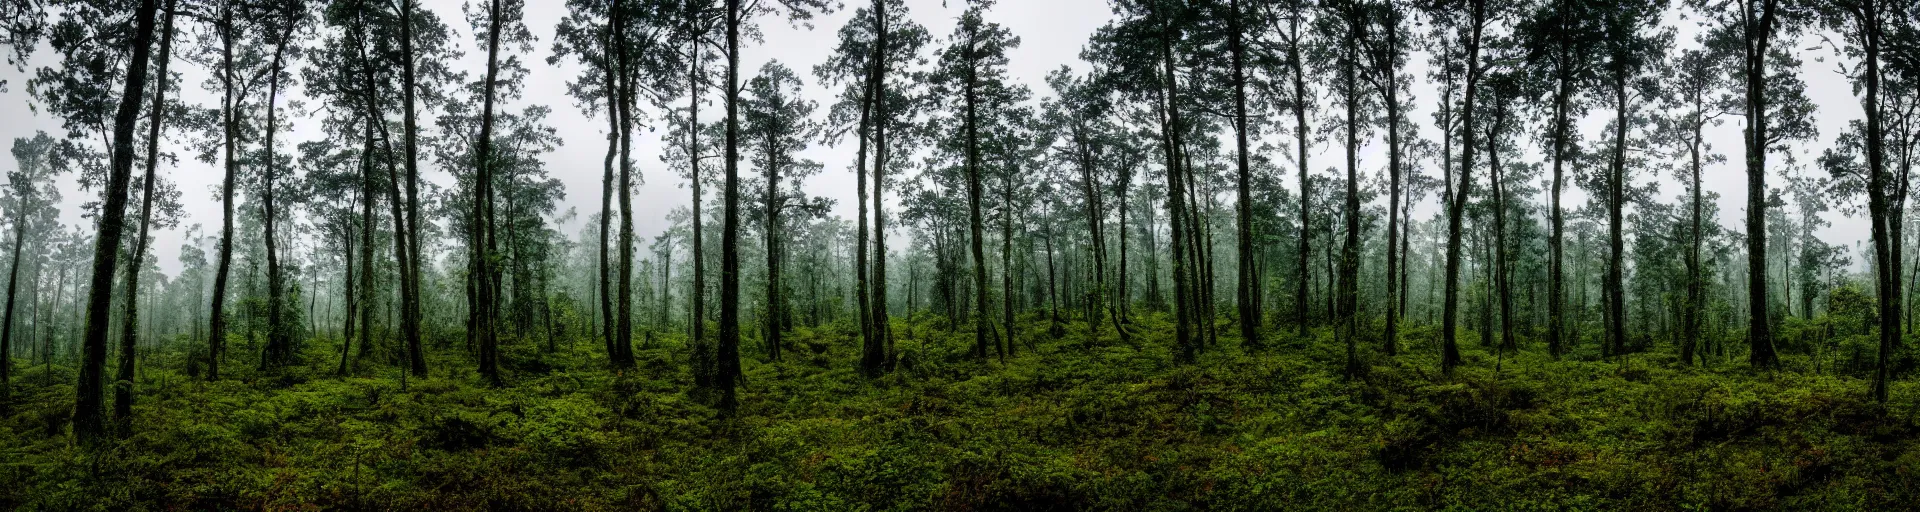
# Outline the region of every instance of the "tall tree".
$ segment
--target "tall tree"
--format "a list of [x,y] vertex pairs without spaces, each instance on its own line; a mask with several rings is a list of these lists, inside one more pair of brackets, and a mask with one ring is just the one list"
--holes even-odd
[[888,273],[887,216],[884,202],[887,171],[894,161],[890,158],[894,147],[907,147],[919,140],[911,126],[913,114],[910,107],[918,102],[905,83],[895,85],[892,81],[907,73],[893,73],[892,69],[904,69],[920,61],[922,48],[928,44],[930,37],[926,29],[911,19],[904,0],[886,0],[875,5],[875,50],[872,88],[873,186],[874,215],[873,254],[870,276],[872,291],[871,301],[875,319],[874,331],[884,352],[885,367],[891,369],[896,359],[895,338],[891,327],[887,277]]
[[1705,289],[1708,277],[1704,273],[1703,251],[1707,232],[1706,201],[1708,197],[1703,185],[1706,165],[1725,162],[1724,156],[1714,152],[1706,137],[1706,128],[1719,125],[1723,110],[1719,93],[1724,87],[1724,66],[1719,58],[1704,50],[1689,50],[1679,55],[1675,62],[1672,84],[1665,98],[1668,113],[1659,118],[1659,137],[1683,163],[1675,166],[1676,176],[1686,189],[1688,245],[1685,256],[1687,292],[1681,313],[1680,357],[1683,365],[1692,365],[1703,334],[1706,302]]
[[1236,157],[1236,248],[1237,272],[1236,305],[1243,345],[1255,349],[1262,347],[1261,332],[1263,314],[1257,301],[1259,281],[1254,268],[1255,263],[1253,233],[1251,158],[1249,144],[1249,115],[1247,95],[1248,72],[1245,15],[1240,0],[1229,0],[1227,7],[1229,50],[1231,57],[1233,100],[1232,120],[1235,139]]
[[[113,412],[113,417],[121,429],[131,427],[133,392],[135,373],[138,324],[139,282],[148,244],[149,230],[154,222],[154,205],[158,199],[155,185],[161,140],[167,106],[168,73],[174,29],[176,0],[167,0],[163,9],[166,17],[161,29],[155,76],[155,87],[148,123],[147,143],[144,166],[145,173],[142,181],[140,223],[133,244],[123,283],[125,287],[124,308]],[[0,343],[6,337],[0,334]]]
[[36,223],[45,224],[45,210],[50,208],[59,197],[58,187],[53,186],[52,180],[61,170],[54,164],[56,141],[44,132],[37,132],[33,138],[16,138],[11,151],[17,167],[7,174],[8,184],[6,202],[11,208],[13,234],[4,313],[0,313],[0,412],[6,412],[11,400],[11,381],[14,318],[20,270],[24,263],[21,257],[29,231],[35,229]]
[[269,5],[266,15],[273,21],[268,42],[274,49],[266,73],[268,95],[264,105],[266,113],[260,186],[261,217],[264,230],[267,288],[266,300],[268,336],[261,363],[262,369],[277,369],[294,363],[296,351],[291,329],[287,324],[286,285],[280,258],[278,224],[281,211],[275,201],[279,167],[276,152],[276,137],[279,126],[279,107],[280,93],[288,79],[281,78],[287,68],[289,58],[297,59],[302,51],[295,35],[305,21],[307,6],[299,0],[290,0]]
[[222,98],[220,108],[220,123],[221,157],[223,176],[220,188],[222,211],[221,232],[214,280],[210,302],[207,363],[207,380],[218,380],[220,364],[223,358],[227,323],[226,302],[233,257],[234,233],[234,194],[240,170],[239,147],[241,143],[243,103],[257,80],[246,78],[240,68],[260,61],[257,50],[243,39],[254,23],[246,5],[236,0],[222,0],[218,8],[218,16],[212,27],[219,42],[217,48],[208,48],[203,51],[214,55],[203,60],[215,61]]
[[999,339],[987,308],[990,304],[984,247],[984,216],[982,211],[984,163],[981,147],[983,124],[992,123],[998,109],[1017,100],[1017,93],[1006,84],[1007,51],[1019,47],[1020,40],[999,24],[985,21],[984,14],[992,1],[973,0],[962,14],[951,38],[952,44],[941,52],[933,80],[936,94],[957,99],[953,115],[959,122],[957,148],[965,174],[974,296],[974,358],[988,357],[989,339]]
[[[409,276],[402,281],[405,288],[402,295],[403,329],[410,372],[416,376],[425,376],[427,369],[422,345],[421,254],[425,248],[420,227],[419,193],[417,97],[421,86],[418,70],[421,53],[431,56],[445,56],[445,27],[432,15],[418,15],[413,0],[398,0],[400,63],[402,86],[402,130],[406,191],[406,236],[413,244],[401,271]],[[422,45],[416,41],[418,35],[433,36],[425,39],[426,52],[416,52]],[[416,23],[425,27],[424,34],[416,34]],[[434,59],[428,58],[428,62],[438,66]]]
[[134,129],[146,89],[147,73],[158,8],[157,0],[142,0],[134,14],[135,33],[130,43],[131,56],[128,60],[123,89],[113,123],[110,167],[100,213],[97,218],[91,286],[86,309],[87,318],[82,347],[82,359],[76,391],[76,405],[72,420],[75,436],[85,442],[96,442],[104,432],[102,413],[104,369],[113,280],[125,223],[127,197],[134,156]]
[[1397,0],[1386,0],[1364,6],[1368,15],[1364,28],[1367,32],[1360,40],[1363,49],[1362,64],[1363,76],[1377,94],[1385,115],[1388,156],[1388,207],[1386,283],[1390,292],[1386,307],[1382,349],[1389,357],[1398,353],[1399,322],[1403,309],[1398,298],[1400,288],[1403,284],[1403,253],[1395,248],[1402,246],[1401,225],[1407,221],[1402,215],[1404,171],[1403,108],[1400,98],[1406,86],[1401,70],[1404,65],[1411,36],[1407,26],[1407,11]]
[[1117,162],[1118,144],[1113,140],[1119,128],[1106,120],[1114,112],[1107,91],[1100,82],[1074,77],[1065,66],[1048,74],[1047,79],[1057,97],[1047,105],[1049,121],[1067,145],[1064,152],[1079,174],[1080,191],[1085,205],[1089,244],[1088,251],[1093,259],[1093,278],[1092,309],[1107,319],[1088,317],[1090,341],[1098,343],[1101,323],[1109,318],[1123,343],[1128,342],[1127,333],[1119,318],[1118,308],[1109,306],[1106,247],[1107,241],[1105,226],[1107,214],[1105,186],[1101,179]]
[[1481,62],[1485,31],[1502,13],[1502,5],[1492,5],[1486,0],[1454,0],[1435,4],[1438,8],[1431,12],[1464,46],[1461,56],[1463,88],[1462,102],[1458,112],[1461,128],[1461,155],[1453,197],[1447,199],[1447,234],[1445,268],[1443,276],[1442,363],[1443,372],[1449,374],[1461,363],[1457,341],[1458,277],[1461,258],[1460,249],[1462,223],[1471,189],[1473,161],[1476,148],[1475,103],[1484,68]]
[[[859,8],[839,31],[839,42],[828,60],[813,71],[824,84],[843,85],[838,101],[831,107],[829,141],[850,130],[856,139],[855,165],[858,206],[853,258],[855,297],[862,347],[861,367],[864,374],[876,377],[887,369],[892,338],[886,304],[886,262],[884,188],[888,128],[899,122],[891,105],[901,99],[902,91],[889,87],[890,69],[911,65],[928,38],[925,29],[907,18],[903,0],[876,0],[870,8]],[[872,184],[872,228],[868,228],[868,183],[870,173]]]
[[725,122],[722,247],[722,255],[719,339],[716,347],[715,382],[720,391],[719,408],[729,415],[737,410],[736,382],[741,376],[739,357],[740,325],[740,268],[738,251],[731,250],[739,245],[740,196],[739,175],[740,134],[740,77],[739,68],[742,25],[751,21],[748,17],[763,14],[784,14],[788,19],[797,21],[809,19],[817,12],[831,11],[831,5],[825,0],[777,0],[773,2],[744,5],[742,0],[725,0],[725,51],[727,63],[725,98],[726,118]]
[[1289,78],[1286,90],[1273,92],[1274,96],[1282,98],[1293,120],[1295,166],[1298,173],[1298,221],[1294,300],[1297,337],[1306,338],[1310,325],[1311,254],[1312,180],[1308,161],[1311,148],[1309,117],[1316,103],[1309,85],[1308,64],[1304,56],[1310,44],[1306,28],[1311,26],[1309,2],[1304,0],[1262,3],[1269,10],[1264,17],[1270,22],[1279,42],[1282,65],[1275,75],[1285,74]]
[[[1793,135],[1791,111],[1777,111],[1779,81],[1785,79],[1768,71],[1779,63],[1779,46],[1790,46],[1791,40],[1799,31],[1806,13],[1800,0],[1739,0],[1735,2],[1710,3],[1703,0],[1690,0],[1690,4],[1706,13],[1717,25],[1717,46],[1728,51],[1741,62],[1736,74],[1742,82],[1743,102],[1742,108],[1746,123],[1743,135],[1748,202],[1746,223],[1748,258],[1748,325],[1749,363],[1756,368],[1771,368],[1778,364],[1769,317],[1772,304],[1769,298],[1766,225],[1767,199],[1766,175],[1768,148],[1783,137]],[[1769,116],[1778,112],[1790,118],[1775,120]]]
[[1325,57],[1324,62],[1330,69],[1327,74],[1338,77],[1334,87],[1341,97],[1344,120],[1341,126],[1346,171],[1344,203],[1341,211],[1345,234],[1340,251],[1336,289],[1335,328],[1337,337],[1346,340],[1346,374],[1355,376],[1361,369],[1357,352],[1359,257],[1362,225],[1359,189],[1358,158],[1364,130],[1368,129],[1363,118],[1371,118],[1371,106],[1360,89],[1361,43],[1367,23],[1366,12],[1356,0],[1341,0],[1322,4],[1327,13],[1320,18]]
[[495,208],[495,171],[499,163],[494,141],[495,107],[503,88],[499,77],[502,67],[511,67],[514,78],[504,93],[516,96],[519,79],[525,72],[515,57],[509,56],[504,66],[501,57],[502,43],[519,46],[521,52],[529,51],[532,37],[520,20],[525,0],[490,0],[484,12],[468,12],[469,21],[475,28],[476,36],[487,48],[485,77],[479,87],[481,109],[478,115],[479,130],[475,136],[469,210],[469,285],[472,289],[469,308],[471,335],[478,355],[480,375],[491,385],[503,384],[498,365],[498,296],[500,276],[494,264],[499,255]]
[[1598,61],[1594,50],[1601,35],[1593,21],[1595,10],[1604,7],[1588,0],[1553,0],[1539,3],[1516,27],[1516,35],[1525,49],[1526,69],[1537,76],[1536,86],[1546,90],[1549,115],[1545,144],[1552,169],[1550,200],[1550,238],[1548,244],[1548,317],[1546,339],[1550,354],[1558,358],[1564,350],[1565,338],[1565,209],[1561,203],[1567,164],[1573,158],[1579,133],[1573,124],[1586,110],[1579,96],[1591,79]]
[[1661,56],[1671,41],[1671,32],[1658,29],[1658,22],[1667,5],[1666,0],[1634,0],[1617,2],[1599,14],[1603,36],[1599,51],[1603,60],[1598,73],[1616,114],[1610,125],[1612,135],[1609,164],[1603,179],[1604,192],[1599,195],[1604,199],[1608,221],[1608,263],[1605,276],[1607,308],[1605,354],[1624,356],[1628,334],[1626,328],[1624,210],[1630,191],[1629,154],[1636,142],[1629,139],[1631,131],[1644,120],[1635,117],[1638,100],[1656,95],[1658,86],[1647,74],[1660,66]]
[[[1910,16],[1913,8],[1895,7],[1896,2],[1885,0],[1837,0],[1819,4],[1824,24],[1843,35],[1849,53],[1859,59],[1852,77],[1859,87],[1864,120],[1856,128],[1864,159],[1866,190],[1871,223],[1879,325],[1879,340],[1871,395],[1879,402],[1887,402],[1889,393],[1889,356],[1903,340],[1901,327],[1901,247],[1904,243],[1899,232],[1899,224],[1906,214],[1904,204],[1908,184],[1905,175],[1895,179],[1887,170],[1885,114],[1882,107],[1883,55],[1888,22]],[[1825,159],[1833,162],[1829,167],[1844,167],[1841,155],[1830,150]],[[1910,47],[1900,49],[1896,41],[1896,51],[1912,55],[1920,51]]]
[[[785,257],[784,239],[788,237],[783,224],[782,214],[805,198],[798,195],[798,184],[820,168],[817,163],[800,159],[796,154],[807,149],[809,140],[818,137],[818,126],[809,119],[818,104],[803,98],[801,80],[788,68],[776,61],[769,61],[755,78],[749,80],[743,106],[743,133],[759,154],[756,163],[762,172],[762,210],[766,249],[766,346],[770,360],[778,360],[783,350],[784,320],[789,312],[782,275],[782,264]],[[792,184],[792,192],[787,189],[788,181]]]

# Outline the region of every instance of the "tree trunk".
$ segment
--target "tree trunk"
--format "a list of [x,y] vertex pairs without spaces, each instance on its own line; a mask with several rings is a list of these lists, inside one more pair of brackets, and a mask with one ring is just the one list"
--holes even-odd
[[[400,35],[402,66],[403,104],[403,143],[405,155],[407,217],[406,222],[407,239],[413,244],[401,271],[409,276],[403,280],[403,329],[411,373],[416,377],[425,376],[427,369],[422,346],[421,277],[421,258],[424,251],[419,225],[417,132],[415,66],[412,42],[413,0],[400,0]],[[398,194],[394,194],[394,201],[400,200]]]
[[492,386],[504,384],[498,370],[497,351],[498,347],[493,259],[492,175],[494,108],[499,65],[498,60],[501,23],[501,0],[490,0],[488,20],[487,64],[482,93],[483,100],[477,144],[471,216],[471,265],[473,269],[469,282],[474,291],[469,313],[473,317],[480,375]]
[[[704,78],[700,40],[696,37],[689,40],[691,60],[689,66],[689,102],[688,147],[691,188],[691,251],[692,275],[689,306],[692,350],[690,356],[695,388],[706,389],[714,387],[715,356],[706,338],[705,261],[702,200],[703,196],[701,166],[699,107]],[[690,25],[699,22],[693,18],[698,13],[690,13]]]
[[[970,250],[973,266],[975,343],[973,353],[974,357],[984,359],[988,356],[989,338],[995,329],[988,314],[988,285],[984,252],[984,235],[981,205],[983,191],[978,129],[977,81],[973,34],[969,32],[966,41],[960,42],[965,48],[967,64],[963,95],[964,107],[963,127],[966,146],[965,151],[969,216]],[[993,335],[996,350],[1004,359],[1004,350],[998,350],[997,335]]]
[[[146,170],[142,186],[140,224],[129,262],[126,267],[123,322],[120,342],[119,363],[113,410],[113,416],[120,428],[125,429],[131,426],[133,390],[137,357],[138,281],[148,243],[148,235],[151,224],[154,185],[158,155],[159,140],[163,130],[168,71],[175,13],[173,0],[167,0],[164,10],[166,15],[161,34],[154,97],[150,119],[145,161]],[[9,324],[13,305],[12,274],[17,274],[19,243],[17,238],[14,256],[15,268],[10,273],[6,315]],[[25,223],[26,216],[16,218],[16,223]],[[0,348],[0,354],[10,354],[5,348]],[[4,341],[6,335],[0,333],[0,342]],[[6,363],[4,356],[0,356],[0,363]],[[10,325],[2,329],[10,330]]]
[[637,74],[629,57],[625,9],[621,0],[614,0],[612,21],[617,75],[613,77],[616,81],[620,144],[618,193],[621,212],[619,242],[619,273],[617,307],[615,327],[615,350],[612,354],[611,363],[617,369],[629,369],[635,366],[632,344],[633,272],[633,250],[635,242],[632,214],[633,174],[631,153],[633,124],[632,109],[635,94],[632,82]]
[[1192,331],[1200,312],[1195,310],[1192,303],[1194,293],[1189,258],[1185,247],[1191,231],[1185,220],[1187,210],[1180,143],[1183,125],[1179,112],[1178,77],[1172,46],[1171,21],[1162,20],[1162,33],[1158,41],[1160,64],[1164,67],[1161,127],[1168,179],[1168,209],[1171,226],[1172,270],[1174,280],[1176,311],[1176,361],[1191,364],[1197,357],[1198,347]]
[[1299,180],[1300,214],[1299,218],[1297,276],[1295,300],[1295,317],[1298,337],[1305,339],[1309,334],[1310,321],[1311,253],[1311,209],[1312,197],[1308,159],[1309,145],[1309,131],[1306,111],[1308,100],[1306,92],[1304,65],[1300,49],[1300,17],[1295,16],[1290,26],[1290,31],[1287,58],[1293,80],[1292,108],[1295,124],[1294,134]]
[[871,85],[874,117],[872,128],[874,159],[872,170],[873,241],[871,267],[862,270],[869,273],[872,290],[870,299],[873,312],[871,316],[873,335],[879,337],[884,350],[885,369],[891,370],[897,358],[888,305],[887,272],[886,216],[883,202],[886,167],[891,154],[887,134],[892,119],[886,92],[886,79],[888,72],[889,27],[885,0],[876,0],[875,74]]
[[1627,76],[1622,72],[1616,72],[1614,79],[1614,89],[1616,112],[1614,142],[1612,165],[1607,176],[1608,191],[1605,196],[1608,214],[1609,232],[1609,263],[1606,271],[1608,308],[1607,315],[1607,354],[1624,357],[1627,337],[1625,320],[1623,210],[1625,200],[1626,146],[1630,108],[1627,89]]
[[741,376],[739,353],[740,331],[739,303],[740,285],[738,245],[739,239],[739,174],[738,170],[740,25],[743,14],[741,0],[726,0],[726,19],[727,73],[726,102],[724,203],[720,333],[715,376],[721,392],[720,407],[723,415],[732,415],[738,407],[735,385]]
[[766,272],[766,334],[765,343],[770,361],[777,361],[781,359],[784,326],[781,320],[786,312],[781,281],[781,238],[779,184],[780,176],[778,166],[780,151],[774,140],[779,134],[767,134],[764,176],[766,186],[764,200],[765,216]]
[[1232,58],[1234,97],[1234,113],[1233,120],[1237,152],[1236,160],[1237,176],[1237,224],[1236,228],[1238,280],[1236,298],[1242,344],[1249,349],[1260,349],[1263,345],[1260,338],[1262,318],[1259,305],[1255,301],[1255,289],[1259,283],[1254,271],[1251,186],[1246,97],[1245,55],[1239,0],[1231,0],[1229,4],[1229,35]]
[[1442,337],[1442,371],[1449,376],[1461,362],[1457,341],[1458,283],[1462,222],[1471,187],[1471,174],[1475,145],[1475,133],[1473,128],[1474,108],[1480,71],[1479,60],[1482,32],[1485,22],[1485,0],[1469,0],[1471,13],[1468,21],[1471,25],[1469,38],[1465,43],[1465,67],[1463,103],[1460,112],[1462,123],[1461,160],[1457,194],[1449,206],[1444,295]]
[[1349,14],[1354,20],[1345,41],[1346,53],[1342,67],[1343,75],[1346,117],[1345,123],[1346,193],[1343,215],[1345,222],[1345,239],[1341,251],[1340,280],[1338,288],[1339,304],[1336,318],[1339,323],[1336,330],[1344,333],[1346,349],[1346,373],[1350,376],[1358,375],[1362,367],[1357,354],[1358,321],[1358,289],[1361,213],[1359,195],[1358,154],[1360,142],[1359,101],[1356,64],[1358,39],[1360,32],[1358,13]]
[[1499,158],[1499,138],[1506,122],[1508,103],[1511,99],[1507,97],[1495,97],[1497,103],[1488,135],[1487,149],[1490,171],[1489,177],[1495,220],[1492,240],[1494,285],[1494,293],[1497,297],[1500,319],[1501,336],[1498,351],[1517,351],[1512,316],[1512,298],[1514,291],[1511,281],[1511,264],[1506,225],[1507,203],[1505,177]]
[[[284,297],[285,287],[281,269],[278,245],[277,223],[279,213],[275,204],[275,181],[277,177],[277,163],[275,159],[275,139],[278,126],[277,99],[281,88],[278,76],[283,68],[285,49],[292,41],[292,35],[297,25],[295,19],[289,19],[284,31],[276,42],[274,56],[268,72],[269,86],[265,140],[266,161],[263,167],[261,201],[266,253],[268,290],[267,295],[268,335],[267,346],[262,362],[262,369],[277,369],[293,362],[295,354],[290,333],[285,325]],[[288,13],[290,17],[301,13]]]
[[1901,296],[1898,223],[1905,212],[1898,208],[1890,208],[1895,198],[1888,197],[1890,187],[1906,188],[1904,183],[1890,184],[1885,167],[1883,121],[1880,102],[1881,9],[1875,0],[1861,0],[1854,14],[1863,52],[1864,112],[1866,118],[1864,140],[1869,178],[1868,190],[1870,213],[1873,218],[1873,235],[1878,283],[1879,339],[1872,394],[1876,401],[1884,403],[1889,399],[1890,355],[1902,341],[1899,300]]
[[1563,70],[1556,83],[1556,88],[1552,101],[1552,125],[1550,129],[1552,169],[1550,218],[1548,323],[1546,337],[1550,355],[1557,359],[1564,352],[1565,290],[1564,264],[1565,214],[1562,204],[1562,191],[1565,183],[1564,172],[1570,134],[1572,130],[1570,115],[1573,80]]
[[1691,138],[1688,142],[1690,173],[1688,183],[1689,195],[1690,239],[1685,263],[1688,275],[1687,305],[1682,321],[1684,333],[1680,349],[1683,366],[1692,366],[1701,334],[1701,318],[1704,307],[1704,284],[1702,275],[1701,254],[1704,243],[1702,174],[1703,166],[1701,151],[1704,141],[1702,132],[1704,122],[1698,117],[1703,115],[1705,107],[1703,100],[1697,96],[1693,98],[1695,108],[1688,120]]
[[238,104],[233,48],[235,35],[232,2],[224,2],[220,7],[219,35],[222,47],[222,64],[220,74],[223,92],[222,105],[222,132],[224,159],[224,172],[221,189],[222,203],[222,227],[220,245],[210,306],[209,320],[207,381],[218,380],[226,324],[225,303],[232,257],[233,239],[233,215],[235,182],[239,167],[235,152],[239,135]]
[[81,441],[91,443],[103,433],[102,406],[104,369],[113,280],[125,218],[127,197],[134,156],[134,131],[146,86],[148,65],[157,9],[156,0],[142,0],[136,14],[135,31],[125,84],[114,122],[111,161],[102,207],[98,220],[81,367],[76,388],[76,407],[73,418],[74,433]]
[[1749,19],[1754,15],[1750,9],[1742,8],[1742,23],[1748,27],[1744,36],[1745,106],[1747,121],[1745,151],[1748,186],[1747,239],[1748,243],[1749,363],[1756,368],[1771,368],[1779,363],[1772,342],[1767,280],[1766,219],[1766,154],[1767,138],[1765,89],[1767,82],[1765,61],[1770,45],[1778,8],[1770,1],[1765,3],[1759,20]]
[[[877,334],[875,316],[881,309],[874,307],[870,296],[874,290],[869,281],[868,245],[867,182],[869,145],[874,122],[872,118],[880,75],[880,63],[883,53],[877,44],[869,55],[868,74],[861,98],[856,161],[857,230],[854,254],[855,264],[855,294],[862,346],[861,370],[866,376],[875,377],[883,374],[886,356],[882,340]],[[884,20],[877,16],[885,0],[875,0],[876,30],[884,31]],[[877,172],[878,164],[871,168]]]

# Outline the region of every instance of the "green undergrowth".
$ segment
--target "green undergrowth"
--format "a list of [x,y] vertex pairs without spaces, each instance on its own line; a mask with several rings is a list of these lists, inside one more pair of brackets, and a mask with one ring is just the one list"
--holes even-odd
[[354,377],[335,378],[331,342],[309,342],[309,365],[269,375],[237,367],[230,379],[209,383],[185,376],[184,355],[160,352],[143,367],[134,419],[119,439],[92,448],[76,446],[66,430],[74,373],[59,365],[17,371],[16,400],[0,432],[0,509],[731,510],[1099,509],[1110,510],[1501,509],[1900,509],[1920,501],[1920,389],[1901,381],[1886,406],[1868,400],[1861,379],[1737,367],[1679,368],[1670,356],[1643,353],[1625,361],[1552,360],[1534,350],[1498,358],[1468,342],[1466,365],[1450,377],[1439,375],[1432,347],[1412,340],[1398,359],[1377,356],[1369,343],[1364,374],[1343,376],[1345,348],[1326,331],[1304,340],[1276,330],[1263,351],[1243,353],[1229,326],[1193,365],[1174,364],[1167,321],[1147,316],[1123,344],[1108,325],[1095,339],[1078,323],[1056,340],[1038,318],[1024,324],[1014,355],[980,361],[968,357],[973,335],[931,319],[895,322],[901,361],[895,373],[873,381],[856,373],[857,342],[845,326],[793,332],[786,361],[765,363],[750,341],[738,417],[723,418],[690,388],[681,341],[667,336],[639,352],[639,367],[620,375],[605,370],[594,340],[579,340],[547,355],[531,341],[505,347],[507,386],[485,387],[457,347],[436,351],[433,377],[402,382],[396,369],[370,361]]

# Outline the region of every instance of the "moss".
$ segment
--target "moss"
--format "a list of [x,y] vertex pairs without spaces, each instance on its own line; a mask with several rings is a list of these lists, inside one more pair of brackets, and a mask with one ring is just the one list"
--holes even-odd
[[947,333],[935,319],[895,323],[901,347],[914,363],[878,380],[858,376],[856,338],[841,325],[796,331],[794,358],[771,363],[748,358],[740,417],[723,419],[689,389],[682,340],[667,335],[639,354],[640,368],[619,375],[603,370],[593,343],[563,344],[561,353],[541,354],[535,341],[508,344],[507,354],[539,362],[510,366],[509,386],[488,388],[453,354],[436,355],[434,377],[400,382],[398,370],[368,361],[356,375],[334,377],[324,358],[273,377],[238,368],[229,380],[209,384],[186,378],[186,359],[162,354],[143,371],[133,430],[101,448],[77,448],[63,431],[73,372],[63,367],[25,369],[18,381],[19,404],[0,426],[0,509],[171,509],[354,508],[457,510],[963,510],[996,509],[1218,510],[1335,509],[1616,509],[1903,508],[1920,498],[1920,428],[1914,421],[1916,386],[1900,380],[1889,405],[1871,403],[1859,376],[1678,367],[1668,354],[1641,354],[1624,363],[1549,358],[1530,352],[1502,359],[1468,348],[1468,365],[1446,379],[1415,328],[1407,355],[1391,360],[1374,356],[1361,376],[1343,377],[1344,347],[1323,331],[1303,339],[1276,330],[1272,349],[1247,355],[1230,339],[1187,367],[1172,363],[1166,319],[1146,316],[1130,346],[1110,337],[1090,344],[1080,323],[1056,341],[1038,316],[1020,329],[1036,345],[1003,362],[969,359],[970,332]]

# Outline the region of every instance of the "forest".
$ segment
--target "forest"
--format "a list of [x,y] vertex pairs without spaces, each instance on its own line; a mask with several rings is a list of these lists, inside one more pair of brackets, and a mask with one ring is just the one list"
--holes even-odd
[[1920,143],[1920,0],[0,0],[0,136],[13,138],[0,205],[0,509],[39,510],[1900,510],[1920,504],[1920,261],[1920,230],[1904,230]]

